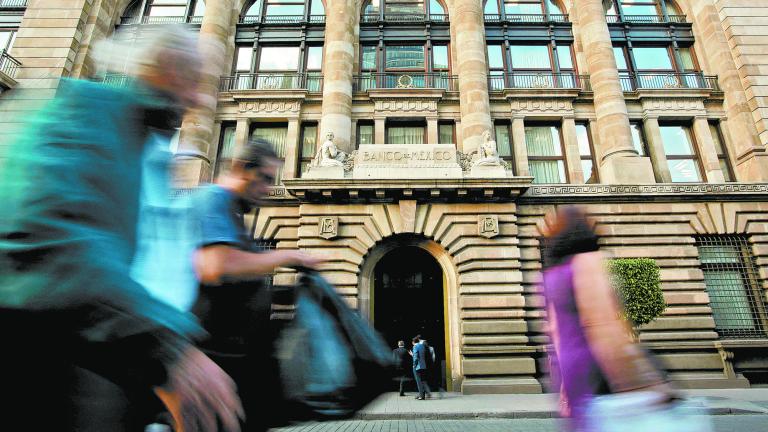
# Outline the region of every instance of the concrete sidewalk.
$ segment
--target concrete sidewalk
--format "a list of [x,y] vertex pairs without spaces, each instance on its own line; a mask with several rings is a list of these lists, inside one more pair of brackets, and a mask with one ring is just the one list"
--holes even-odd
[[[395,392],[382,395],[357,414],[356,418],[371,420],[394,419],[460,419],[483,418],[548,418],[557,416],[556,410],[557,398],[555,394],[474,395],[462,395],[458,393],[444,393],[441,398],[438,393],[433,393],[433,398],[424,401],[416,400],[414,392],[401,397]],[[691,405],[704,408],[712,415],[743,414],[768,414],[768,388],[755,389],[711,390],[683,390]]]

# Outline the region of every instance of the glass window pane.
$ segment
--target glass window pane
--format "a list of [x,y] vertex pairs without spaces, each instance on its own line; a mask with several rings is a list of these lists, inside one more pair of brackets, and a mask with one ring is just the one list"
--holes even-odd
[[501,45],[488,45],[487,47],[489,68],[494,69],[504,69],[503,53],[503,49]]
[[439,124],[439,135],[438,144],[455,144],[454,139],[454,128],[453,124]]
[[385,13],[402,14],[424,14],[424,7],[422,1],[385,1]]
[[193,16],[204,16],[206,8],[205,7],[205,1],[203,0],[198,0],[195,5]]
[[448,47],[444,45],[432,46],[433,56],[433,69],[448,69]]
[[525,126],[525,132],[526,144],[528,156],[561,156],[562,154],[559,131],[557,127],[551,126]]
[[549,46],[545,45],[533,45],[531,46],[515,45],[510,46],[512,61],[512,67],[516,69],[551,69]]
[[613,47],[613,51],[617,66],[618,70],[627,70],[628,67],[623,47]]
[[577,140],[579,147],[579,152],[581,156],[591,156],[591,150],[589,136],[587,126],[583,124],[576,124],[576,132]]
[[298,67],[299,53],[299,47],[261,47],[261,55],[259,63],[259,71],[296,71]]
[[570,46],[566,45],[557,45],[557,51],[559,63],[561,69],[573,69],[573,64]]
[[246,47],[238,47],[237,56],[236,71],[241,72],[250,72],[251,68],[253,53],[253,47],[248,46]]
[[323,4],[322,0],[312,0],[310,11],[311,16],[312,15],[325,15],[324,5]]
[[186,10],[186,6],[153,6],[150,10],[148,16],[164,17],[183,17]]
[[279,5],[267,4],[266,16],[299,16],[303,15],[304,11],[304,4],[293,5],[295,4]]
[[359,125],[358,128],[359,134],[358,132],[359,138],[359,145],[364,145],[373,144],[374,130],[374,125]]
[[732,174],[730,167],[726,159],[722,158],[719,159],[719,164],[724,177],[724,181],[727,182],[731,182],[735,181]]
[[302,134],[301,157],[304,158],[310,158],[314,157],[316,149],[317,131],[317,125],[308,125],[304,126]]
[[718,155],[722,155],[726,154],[722,143],[718,127],[716,124],[710,123],[709,125],[710,131],[715,148]]
[[736,270],[704,270],[704,277],[705,283],[710,299],[710,305],[718,330],[755,330],[755,323],[751,311],[749,299],[747,295],[745,283],[740,272]]
[[424,56],[424,46],[386,46],[386,59],[385,63],[386,69],[417,69],[424,70],[425,65]]
[[622,8],[625,15],[634,15],[653,16],[657,16],[658,12],[656,6],[652,5],[644,4],[632,4],[622,3]]
[[[280,159],[284,159],[286,147],[287,129],[287,125],[283,126],[262,125],[256,125],[253,130],[251,138],[256,139],[263,139],[272,144],[273,148]],[[275,181],[275,184],[279,184],[282,178],[283,166],[279,164]]]
[[536,14],[538,15],[543,14],[542,6],[540,2],[530,3],[525,3],[514,1],[505,1],[505,12],[507,15],[522,14]]
[[9,50],[10,52],[10,47],[13,37],[14,32],[8,31],[0,31],[0,50],[5,49]]
[[633,142],[633,146],[640,156],[646,156],[644,141],[643,139],[642,126],[640,123],[631,123],[630,125]]
[[679,51],[682,63],[682,67],[684,71],[695,71],[696,69],[692,53],[690,48],[680,48]]
[[261,10],[261,1],[259,0],[250,6],[246,13],[246,16],[257,16],[260,14]]
[[228,126],[223,128],[222,127],[221,136],[221,146],[217,158],[220,164],[224,160],[229,160],[233,155],[235,140],[234,141],[235,133],[235,126]]
[[362,51],[362,70],[376,70],[377,67],[376,62],[376,53],[377,47],[373,46],[363,46]]
[[699,182],[701,179],[696,161],[692,159],[675,159],[673,160],[668,160],[667,163],[671,174],[672,182]]
[[702,264],[717,264],[721,263],[730,264],[740,264],[739,253],[739,248],[736,246],[730,246],[724,245],[710,244],[705,246],[699,246],[699,256]]
[[596,183],[596,177],[594,171],[593,162],[590,158],[585,160],[581,160],[581,164],[583,175],[583,181],[588,184],[592,183]]
[[531,174],[534,178],[532,183],[565,183],[565,169],[563,161],[535,161],[529,160],[529,169]]
[[675,4],[669,1],[666,1],[666,4],[667,14],[671,16],[680,16],[684,15],[678,8]]
[[500,157],[512,157],[511,142],[509,130],[509,127],[506,123],[501,125],[495,125],[495,133],[497,145],[497,150]]
[[322,66],[323,47],[317,46],[313,46],[308,48],[307,61],[307,70],[321,70]]
[[403,127],[387,127],[387,144],[424,144],[424,127],[420,126],[407,126]]
[[558,5],[554,2],[550,0],[546,0],[547,5],[550,14],[563,14]]
[[381,0],[373,0],[368,2],[367,2],[364,8],[363,14],[368,15],[378,15],[379,13],[379,1]]
[[632,49],[636,66],[638,70],[671,70],[673,69],[671,60],[669,54],[668,49],[663,47],[641,47]]
[[690,132],[687,127],[679,126],[661,126],[660,130],[665,153],[667,156],[674,155],[694,155],[694,150],[692,146],[692,141],[690,137]]
[[430,0],[430,14],[435,15],[435,14],[440,15],[445,14],[444,8],[442,6],[437,0]]
[[485,4],[484,10],[484,14],[498,15],[499,13],[498,0],[487,0]]

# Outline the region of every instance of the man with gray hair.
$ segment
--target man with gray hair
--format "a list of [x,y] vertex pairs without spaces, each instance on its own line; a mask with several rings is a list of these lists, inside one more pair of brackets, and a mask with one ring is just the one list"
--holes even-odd
[[[0,300],[0,336],[5,350],[0,363],[0,380],[9,397],[5,405],[3,422],[36,431],[140,431],[147,422],[133,408],[142,403],[154,386],[184,415],[177,419],[184,431],[239,430],[238,416],[243,412],[232,381],[219,367],[191,344],[192,338],[203,333],[190,314],[157,299],[128,275],[135,251],[142,164],[150,135],[173,131],[184,111],[197,102],[196,88],[201,61],[189,32],[176,28],[166,28],[146,37],[151,43],[137,44],[141,49],[121,51],[111,43],[112,54],[132,55],[135,67],[129,69],[130,80],[124,88],[78,80],[62,80],[56,98],[29,121],[8,152],[8,157],[0,174]],[[111,397],[118,390],[124,397]]]

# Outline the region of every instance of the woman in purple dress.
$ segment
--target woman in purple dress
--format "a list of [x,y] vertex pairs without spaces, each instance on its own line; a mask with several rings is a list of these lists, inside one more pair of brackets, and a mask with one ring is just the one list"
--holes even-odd
[[599,249],[597,236],[581,208],[561,207],[556,214],[548,217],[544,242],[543,273],[543,290],[546,301],[550,332],[556,358],[551,362],[559,368],[553,373],[555,389],[560,389],[561,404],[567,408],[561,412],[569,417],[570,431],[589,431],[586,413],[592,398],[597,395],[653,387],[667,393],[661,373],[655,369],[645,354],[632,340],[630,326],[620,318],[620,307],[604,267],[603,257]]

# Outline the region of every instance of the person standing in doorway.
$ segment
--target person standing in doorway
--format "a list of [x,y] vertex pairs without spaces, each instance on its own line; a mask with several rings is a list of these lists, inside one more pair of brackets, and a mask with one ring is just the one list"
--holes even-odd
[[413,348],[412,352],[413,358],[413,371],[417,386],[418,392],[417,400],[423,400],[426,398],[431,398],[431,391],[428,383],[427,376],[428,364],[427,360],[428,356],[428,349],[421,343],[421,339],[417,336],[412,339]]
[[437,389],[440,393],[440,397],[442,397],[442,389],[441,368],[439,365],[438,358],[436,354],[435,348],[430,345],[427,340],[422,338],[421,342],[427,349],[426,353],[428,366],[427,371],[427,377],[431,389]]
[[399,383],[399,396],[405,396],[404,388],[406,380],[408,380],[407,370],[412,361],[410,353],[406,350],[404,341],[398,341],[398,347],[394,349],[392,353],[393,359],[397,372]]

